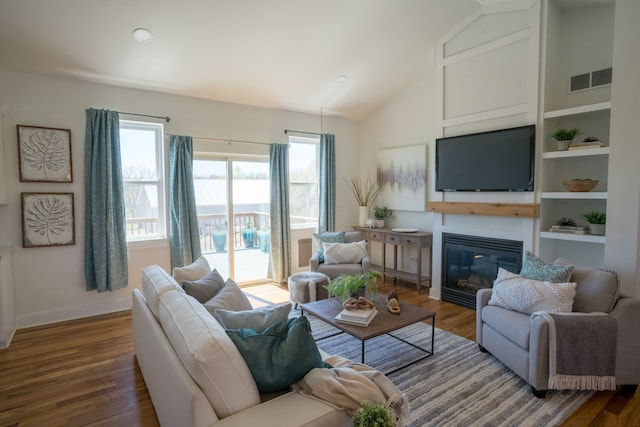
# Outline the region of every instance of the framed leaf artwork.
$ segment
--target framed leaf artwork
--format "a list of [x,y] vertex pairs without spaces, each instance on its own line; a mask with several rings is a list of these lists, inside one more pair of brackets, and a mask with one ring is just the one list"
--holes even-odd
[[30,193],[22,192],[21,196],[22,200],[22,224],[23,248],[54,246],[75,245],[75,234],[74,193]]
[[71,134],[69,129],[46,128],[33,126],[17,125],[20,179],[23,182],[72,182]]

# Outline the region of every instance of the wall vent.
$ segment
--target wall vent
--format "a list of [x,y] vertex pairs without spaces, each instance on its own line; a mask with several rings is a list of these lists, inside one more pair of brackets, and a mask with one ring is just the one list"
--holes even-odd
[[569,83],[569,93],[600,87],[612,84],[612,68],[611,67],[577,75],[570,76]]

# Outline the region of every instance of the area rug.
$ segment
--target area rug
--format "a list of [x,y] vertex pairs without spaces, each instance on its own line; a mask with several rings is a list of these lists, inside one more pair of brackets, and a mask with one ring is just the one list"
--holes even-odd
[[[408,396],[411,408],[410,426],[558,426],[591,396],[594,392],[572,391],[550,391],[545,399],[538,399],[531,394],[530,386],[489,354],[480,352],[476,343],[436,328],[434,355],[389,375],[390,379]],[[418,357],[420,352],[407,344],[385,335],[366,341],[365,363],[386,373]],[[360,341],[346,334],[322,339],[339,331],[313,316],[308,316],[319,348],[330,354],[335,354],[360,362]],[[426,347],[430,345],[431,326],[423,322],[398,330],[395,334],[410,342]]]

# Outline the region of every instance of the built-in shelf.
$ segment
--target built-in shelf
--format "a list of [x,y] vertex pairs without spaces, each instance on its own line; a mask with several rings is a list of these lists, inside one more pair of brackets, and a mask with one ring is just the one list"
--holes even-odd
[[561,118],[579,115],[581,116],[592,113],[597,114],[601,113],[604,114],[608,113],[611,108],[611,102],[609,101],[599,103],[586,105],[568,108],[558,110],[550,111],[544,113],[544,118],[547,119]]
[[538,218],[540,214],[540,208],[539,204],[529,203],[481,203],[459,202],[427,202],[426,209],[429,212],[451,214],[474,215],[499,216],[510,216],[528,218]]
[[587,200],[606,200],[608,196],[608,192],[541,192],[541,199],[569,199],[578,200],[582,199]]
[[583,242],[591,243],[604,244],[606,240],[605,236],[587,235],[565,233],[553,232],[541,232],[539,237],[546,239],[550,239],[570,241]]
[[541,155],[543,159],[570,158],[575,157],[596,156],[609,155],[610,147],[604,147],[600,148],[596,148],[575,150],[553,151],[545,152]]

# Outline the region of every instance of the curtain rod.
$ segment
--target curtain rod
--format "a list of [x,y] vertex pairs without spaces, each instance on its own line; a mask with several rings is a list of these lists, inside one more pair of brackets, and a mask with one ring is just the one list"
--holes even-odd
[[[228,144],[235,143],[245,143],[249,144],[268,145],[272,145],[271,143],[254,141],[241,140],[217,138],[209,137],[199,137],[195,136],[191,139],[206,141],[216,141],[227,142]],[[168,137],[172,134],[167,134]]]
[[135,113],[126,112],[116,111],[120,114],[124,114],[128,115],[146,117],[157,118],[165,120],[167,123],[170,122],[170,117],[168,116],[164,116],[151,115]]
[[290,132],[298,133],[303,134],[318,135],[322,135],[322,133],[310,132],[305,131],[301,131],[285,129],[284,132],[284,134],[288,134]]

